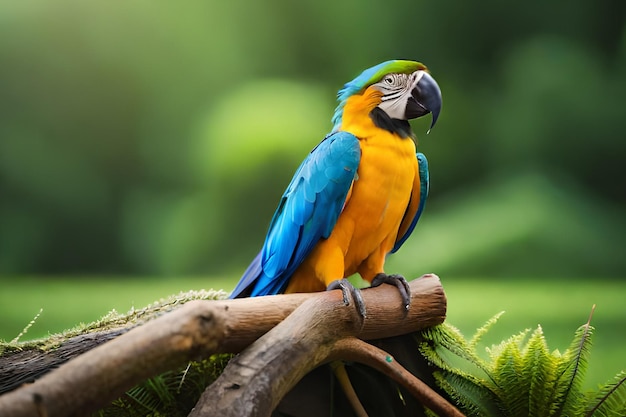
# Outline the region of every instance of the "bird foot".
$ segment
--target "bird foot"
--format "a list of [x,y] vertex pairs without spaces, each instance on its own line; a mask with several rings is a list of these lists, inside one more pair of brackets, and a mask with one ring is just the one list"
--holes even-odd
[[364,301],[361,292],[358,288],[354,287],[352,283],[348,279],[344,278],[342,279],[336,280],[330,283],[327,288],[327,291],[338,289],[342,290],[343,301],[346,306],[350,305],[349,297],[353,299],[356,308],[361,318],[366,318],[366,309]]
[[409,311],[411,302],[410,293],[410,288],[408,283],[405,278],[401,275],[396,274],[388,275],[384,273],[380,273],[375,276],[371,282],[371,287],[376,287],[381,285],[384,283],[392,285],[395,285],[398,289],[402,298],[405,311]]

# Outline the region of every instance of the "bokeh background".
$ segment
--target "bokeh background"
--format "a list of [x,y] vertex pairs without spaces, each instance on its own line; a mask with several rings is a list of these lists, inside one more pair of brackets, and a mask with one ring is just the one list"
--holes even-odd
[[[485,305],[494,299],[515,299],[543,323],[541,313],[564,314],[576,293],[582,304],[572,319],[576,326],[586,320],[594,291],[616,299],[603,331],[625,342],[626,311],[621,302],[626,265],[626,184],[623,165],[626,154],[626,2],[619,0],[559,0],[550,2],[353,0],[343,1],[126,1],[30,0],[0,2],[0,287],[3,339],[15,336],[8,317],[32,300],[44,305],[55,287],[74,298],[62,301],[66,307],[84,298],[88,304],[114,305],[98,287],[113,285],[116,300],[131,288],[125,283],[141,279],[140,288],[175,288],[181,277],[195,277],[207,287],[230,289],[259,248],[276,203],[299,163],[330,129],[336,90],[360,71],[385,59],[402,58],[424,61],[443,89],[444,107],[437,127],[427,136],[428,119],[414,122],[421,152],[429,156],[432,194],[414,236],[389,261],[388,269],[412,277],[433,271],[442,277],[446,288],[462,282],[466,287],[450,294],[450,305]],[[512,283],[507,297],[481,298]],[[27,311],[18,320],[21,329],[37,311]],[[53,321],[33,333],[57,330]],[[90,294],[70,291],[91,283]]]

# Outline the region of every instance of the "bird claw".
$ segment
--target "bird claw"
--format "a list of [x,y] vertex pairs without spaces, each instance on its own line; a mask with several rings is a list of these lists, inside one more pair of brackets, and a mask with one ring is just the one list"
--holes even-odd
[[355,306],[361,318],[366,318],[366,309],[364,301],[361,292],[358,288],[354,287],[352,283],[348,279],[344,278],[342,279],[336,280],[330,283],[327,288],[327,291],[338,289],[342,290],[343,304],[349,307],[350,303],[349,299],[350,297],[354,300]]
[[405,278],[401,275],[396,274],[388,275],[384,273],[378,273],[373,279],[371,283],[371,287],[375,287],[379,286],[384,283],[395,285],[398,289],[402,298],[405,311],[409,311],[411,302],[410,293],[411,293],[409,285]]

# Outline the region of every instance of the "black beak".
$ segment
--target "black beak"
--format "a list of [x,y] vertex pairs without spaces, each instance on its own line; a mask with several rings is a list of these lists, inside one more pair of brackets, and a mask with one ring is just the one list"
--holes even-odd
[[429,132],[435,124],[439,116],[442,104],[442,97],[440,88],[432,76],[425,72],[412,90],[412,96],[408,101],[406,109],[406,118],[411,119],[418,118],[429,113],[432,113],[432,120]]

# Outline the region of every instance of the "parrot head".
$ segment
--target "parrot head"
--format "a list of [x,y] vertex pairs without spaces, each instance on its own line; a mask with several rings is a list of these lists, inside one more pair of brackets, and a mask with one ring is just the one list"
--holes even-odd
[[440,88],[434,79],[428,72],[426,66],[419,62],[403,60],[391,60],[379,64],[364,71],[354,79],[346,84],[338,93],[338,105],[333,118],[333,124],[337,130],[341,123],[345,103],[351,96],[362,93],[370,88],[377,90],[380,94],[380,101],[370,115],[380,127],[390,129],[399,121],[406,121],[432,113],[431,129],[435,125],[441,109],[442,101]]

